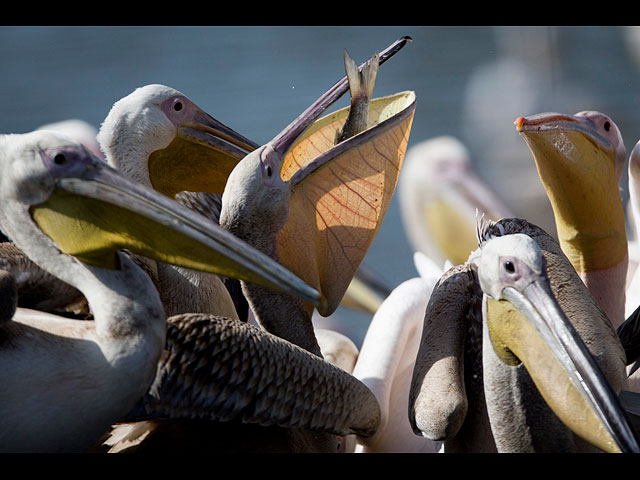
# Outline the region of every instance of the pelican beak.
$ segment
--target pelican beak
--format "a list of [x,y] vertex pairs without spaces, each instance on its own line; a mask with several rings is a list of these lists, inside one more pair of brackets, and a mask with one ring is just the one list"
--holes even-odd
[[374,315],[384,300],[378,293],[361,279],[355,276],[351,281],[343,298],[341,304],[354,310]]
[[85,157],[63,171],[53,164],[47,165],[56,178],[55,189],[45,202],[31,207],[31,215],[40,228],[55,242],[60,250],[87,263],[106,268],[118,268],[116,250],[124,249],[163,262],[244,280],[299,297],[314,304],[321,304],[319,293],[279,264],[218,226],[163,195],[129,180],[108,165],[93,158]]
[[[390,203],[404,156],[415,109],[416,97],[414,92],[408,91],[372,100],[369,106],[369,128],[343,142],[335,144],[336,133],[346,121],[349,111],[348,107],[320,118],[321,114],[349,89],[346,75],[322,95],[295,120],[259,152],[262,171],[276,171],[273,182],[280,188],[289,189],[291,194],[287,221],[278,234],[277,249],[282,263],[316,289],[327,299],[327,304],[318,310],[321,315],[328,316],[338,307],[356,271],[377,233]],[[380,65],[397,53],[411,38],[403,37],[378,54]]]
[[[609,268],[623,260],[627,252],[624,212],[619,186],[619,174],[616,170],[616,151],[610,141],[598,133],[593,125],[585,117],[548,113],[525,117],[520,117],[515,121],[516,129],[526,142],[532,152],[540,178],[553,208],[561,246],[578,272]],[[585,265],[584,252],[600,252],[589,257],[589,265]],[[588,194],[589,202],[584,201]]]
[[582,340],[560,307],[545,276],[533,275],[532,280],[523,288],[505,287],[502,294],[504,300],[496,300],[487,296],[484,308],[494,351],[502,361],[509,365],[524,364],[544,399],[558,417],[575,433],[606,452],[639,452],[638,444],[615,394]]
[[150,180],[155,190],[173,198],[178,193],[185,190],[199,192],[222,193],[230,173],[240,160],[248,153],[258,148],[258,145],[220,122],[197,107],[192,119],[179,127],[175,139],[165,148],[154,152],[150,155],[148,164]]

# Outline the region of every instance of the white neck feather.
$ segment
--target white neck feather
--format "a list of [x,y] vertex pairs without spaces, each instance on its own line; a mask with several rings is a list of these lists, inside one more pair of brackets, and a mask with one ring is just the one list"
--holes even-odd
[[151,187],[148,169],[148,159],[153,152],[167,147],[175,135],[174,128],[165,116],[155,107],[142,108],[137,106],[133,100],[126,97],[114,105],[101,127],[97,139],[108,163],[127,177],[146,186]]

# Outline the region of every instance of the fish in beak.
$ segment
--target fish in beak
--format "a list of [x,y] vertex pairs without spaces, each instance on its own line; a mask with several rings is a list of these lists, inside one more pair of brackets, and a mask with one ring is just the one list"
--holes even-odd
[[[378,231],[393,195],[404,155],[415,110],[415,93],[407,91],[371,100],[368,115],[369,128],[335,145],[336,135],[340,133],[350,112],[348,107],[320,118],[321,114],[350,89],[346,75],[317,100],[270,142],[245,157],[231,173],[223,197],[220,223],[239,237],[248,241],[275,258],[319,291],[327,303],[317,310],[326,317],[336,309]],[[411,38],[403,37],[379,53],[379,65],[383,64],[403,47]],[[263,238],[256,239],[251,225],[261,225]]]

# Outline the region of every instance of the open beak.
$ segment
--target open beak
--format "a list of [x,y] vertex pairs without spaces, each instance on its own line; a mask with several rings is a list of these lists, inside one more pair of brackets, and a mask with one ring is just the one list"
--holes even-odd
[[[342,142],[335,144],[336,131],[343,127],[349,113],[348,107],[318,119],[322,113],[349,89],[346,75],[320,97],[260,152],[261,165],[278,170],[279,178],[292,191],[287,221],[278,234],[277,249],[282,263],[320,292],[327,301],[326,307],[317,309],[321,315],[328,316],[338,307],[356,271],[377,233],[390,203],[404,156],[417,100],[414,92],[404,92],[372,100],[369,106],[369,128]],[[383,64],[411,40],[404,36],[379,53],[379,65]]]
[[258,148],[259,145],[226,126],[199,108],[192,119],[181,126],[175,139],[165,148],[154,152],[150,155],[148,165],[151,182],[155,190],[173,198],[178,193],[185,190],[199,192],[222,193],[230,172],[246,154]]
[[32,218],[47,235],[55,241],[61,251],[85,262],[106,268],[117,268],[116,250],[123,249],[163,262],[244,280],[299,297],[314,304],[321,304],[319,293],[279,264],[218,226],[163,195],[129,180],[108,165],[96,160],[58,177],[53,193],[45,202],[31,207]]
[[[522,291],[507,286],[503,291],[504,300],[498,301],[488,297],[485,305],[492,343],[497,354],[505,363],[513,365],[522,361],[530,374],[542,396],[558,417],[575,433],[604,451],[613,452],[640,452],[639,447],[615,394],[580,337],[558,304],[546,279],[541,278],[531,281]],[[499,324],[494,318],[501,318]]]

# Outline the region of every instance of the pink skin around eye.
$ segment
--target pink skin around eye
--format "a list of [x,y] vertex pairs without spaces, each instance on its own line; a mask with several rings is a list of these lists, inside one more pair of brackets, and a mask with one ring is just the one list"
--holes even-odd
[[85,169],[91,164],[100,160],[94,158],[87,152],[80,148],[70,146],[68,147],[59,148],[43,151],[42,154],[43,162],[50,172],[56,175],[72,173],[81,171]]
[[194,112],[194,108],[192,103],[184,97],[172,97],[162,103],[160,107],[170,121],[177,127],[184,122],[186,118],[192,117]]
[[268,145],[260,152],[260,156],[262,172],[262,180],[265,185],[273,185],[279,178],[279,168],[280,158]]

